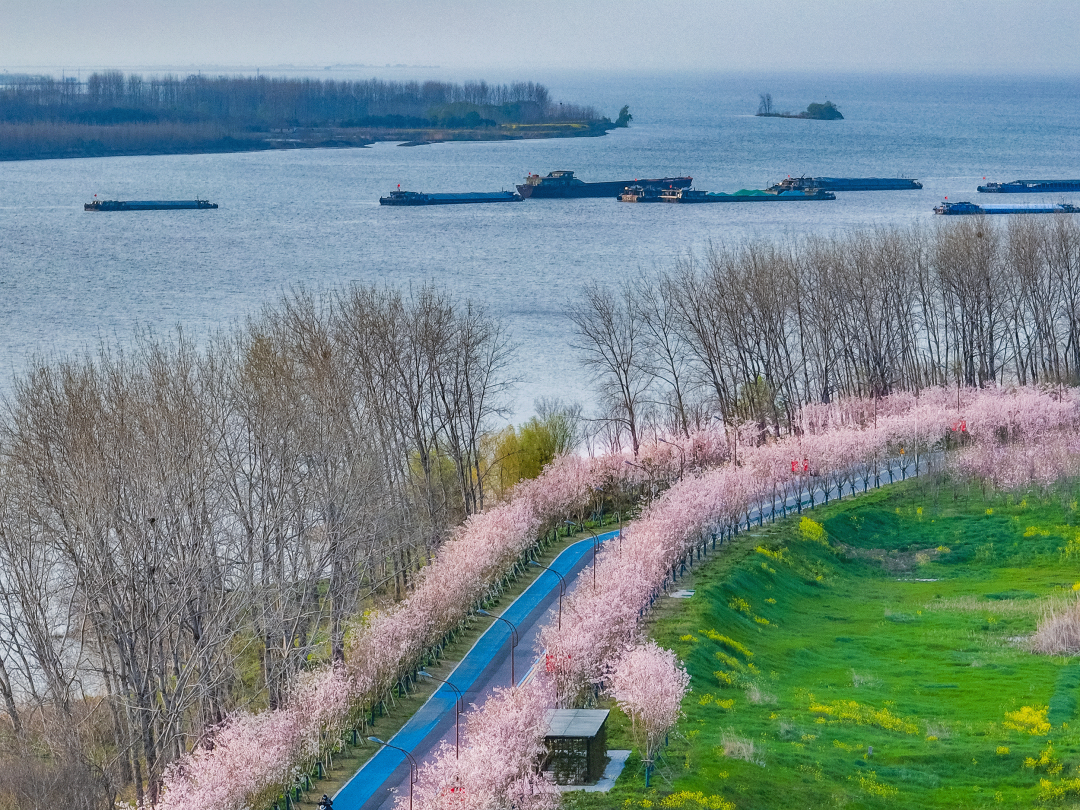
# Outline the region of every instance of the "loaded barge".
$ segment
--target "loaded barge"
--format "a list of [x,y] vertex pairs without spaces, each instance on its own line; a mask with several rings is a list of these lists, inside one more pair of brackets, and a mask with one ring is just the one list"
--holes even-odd
[[543,177],[534,173],[527,176],[524,183],[515,187],[522,198],[575,198],[618,197],[626,187],[634,186],[664,188],[685,188],[691,186],[692,177],[682,177],[650,179],[641,179],[588,183],[576,178],[573,171],[565,170],[556,170]]
[[779,193],[784,191],[818,189],[833,191],[908,190],[922,189],[922,185],[917,179],[883,178],[871,178],[790,177],[766,189],[771,193]]
[[437,193],[425,193],[399,190],[390,193],[387,197],[382,197],[378,200],[381,205],[404,206],[461,204],[511,202],[521,201],[522,197],[515,193],[507,191],[491,192]]
[[977,191],[983,193],[1034,193],[1057,192],[1080,192],[1080,180],[1017,180],[1006,183],[991,182],[977,187]]
[[619,200],[625,202],[661,202],[687,204],[712,203],[803,201],[816,200],[835,200],[836,196],[832,192],[816,189],[771,193],[759,190],[741,190],[732,194],[708,192],[691,188],[665,189],[635,185],[629,187],[619,196]]
[[196,199],[192,201],[132,201],[98,200],[84,204],[84,211],[101,211],[105,212],[120,211],[175,210],[199,210],[218,209],[218,204]]
[[1016,205],[1004,204],[996,204],[978,205],[967,201],[957,202],[945,202],[933,209],[934,213],[942,215],[1019,214],[1054,213],[1080,213],[1080,207],[1069,203]]

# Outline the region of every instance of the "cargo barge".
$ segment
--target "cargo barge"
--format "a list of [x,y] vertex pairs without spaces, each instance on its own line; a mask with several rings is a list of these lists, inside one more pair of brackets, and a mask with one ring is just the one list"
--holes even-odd
[[816,189],[835,191],[909,190],[922,189],[922,185],[917,179],[883,178],[870,178],[790,177],[766,189],[771,193],[778,193],[786,191]]
[[491,192],[439,193],[427,193],[404,191],[399,189],[379,199],[380,205],[407,206],[465,204],[512,202],[522,201],[522,197],[515,193],[507,191]]
[[84,211],[101,211],[105,212],[122,211],[175,210],[201,210],[218,209],[218,204],[196,199],[192,201],[132,201],[98,200],[84,204]]
[[685,188],[691,186],[692,177],[675,177],[587,183],[576,177],[573,171],[565,170],[556,170],[543,177],[534,173],[527,176],[524,183],[515,187],[522,198],[573,198],[618,197],[625,188],[632,186],[667,188]]
[[977,187],[977,191],[981,193],[1035,193],[1058,192],[1080,192],[1080,180],[1017,180],[1006,183],[991,182]]
[[1073,205],[1068,203],[1015,205],[1005,204],[994,204],[978,205],[968,201],[956,202],[946,201],[933,209],[934,213],[942,215],[1017,214],[1062,213],[1080,213],[1080,206]]
[[709,192],[690,188],[670,189],[660,189],[653,187],[630,186],[618,197],[622,202],[661,202],[687,204],[714,203],[763,202],[835,200],[836,196],[832,192],[816,189],[771,193],[760,190],[741,190],[731,194]]

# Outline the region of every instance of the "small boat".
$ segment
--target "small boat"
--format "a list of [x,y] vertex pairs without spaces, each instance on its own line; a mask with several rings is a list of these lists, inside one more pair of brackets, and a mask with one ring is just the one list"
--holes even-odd
[[1045,204],[992,204],[978,205],[968,201],[954,202],[943,201],[940,205],[933,209],[935,214],[944,215],[972,215],[1062,213],[1080,213],[1080,206],[1067,203]]
[[98,200],[84,204],[84,211],[100,211],[104,212],[123,211],[178,210],[201,210],[218,209],[218,204],[197,199],[193,201],[132,201]]
[[491,192],[437,193],[427,193],[403,191],[399,188],[388,195],[379,199],[380,205],[404,206],[463,204],[514,202],[521,201],[522,197],[515,193],[507,191]]

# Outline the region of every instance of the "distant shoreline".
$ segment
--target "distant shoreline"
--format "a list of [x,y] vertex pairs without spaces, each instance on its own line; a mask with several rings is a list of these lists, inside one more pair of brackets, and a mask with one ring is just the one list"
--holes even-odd
[[358,147],[384,141],[420,144],[453,141],[483,141],[596,136],[630,123],[629,107],[624,107],[614,123],[592,107],[553,101],[547,88],[532,81],[503,84],[366,80],[344,81],[257,77],[149,76],[107,70],[83,79],[28,75],[0,76],[0,160],[241,152],[304,148]]
[[588,122],[525,124],[506,124],[495,127],[456,129],[299,128],[285,131],[247,132],[237,135],[223,133],[216,128],[203,125],[177,126],[131,125],[107,126],[95,125],[58,127],[48,124],[0,124],[0,162],[34,160],[231,153],[320,148],[362,148],[385,142],[413,146],[452,142],[471,142],[603,136],[617,125],[607,120]]

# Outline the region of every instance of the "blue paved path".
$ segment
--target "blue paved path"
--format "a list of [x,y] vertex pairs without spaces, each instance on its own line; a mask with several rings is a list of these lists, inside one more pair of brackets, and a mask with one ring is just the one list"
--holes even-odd
[[[466,708],[472,703],[481,705],[492,687],[509,685],[509,648],[510,630],[504,622],[495,620],[446,679],[463,692]],[[408,769],[403,753],[384,746],[333,797],[335,810],[370,810],[391,802],[392,796],[388,791],[402,784],[407,791]],[[543,619],[557,603],[559,580],[554,574],[544,571],[501,615],[518,627],[520,640],[514,658],[518,682],[522,680],[536,660],[533,644]],[[388,743],[407,749],[421,763],[448,731],[452,743],[456,695],[447,685],[441,686]],[[591,561],[592,538],[569,545],[549,566],[567,578],[568,591],[574,585],[568,575],[575,574]],[[617,531],[599,535],[605,541],[616,536]],[[497,676],[502,678],[499,682],[491,682]]]

